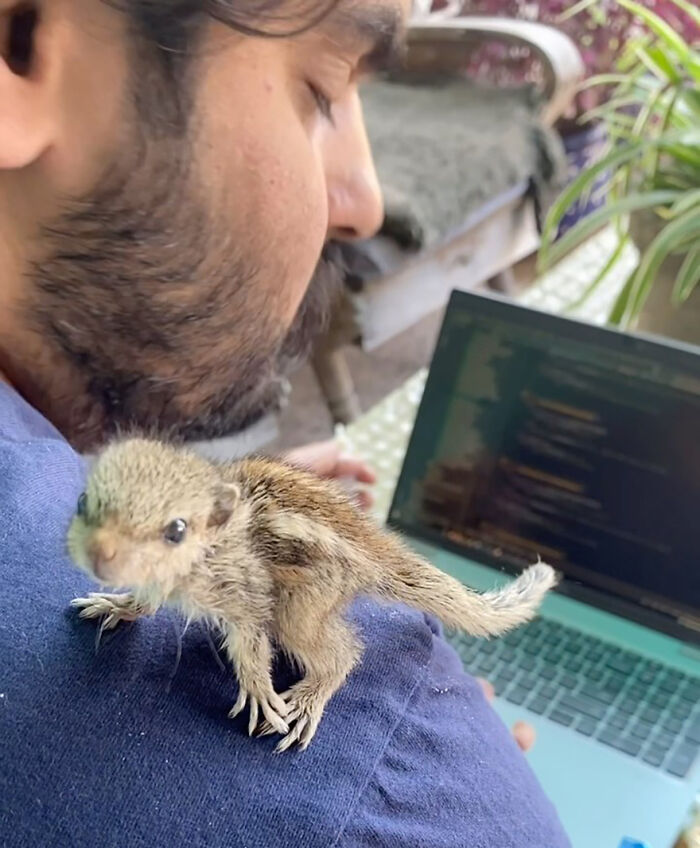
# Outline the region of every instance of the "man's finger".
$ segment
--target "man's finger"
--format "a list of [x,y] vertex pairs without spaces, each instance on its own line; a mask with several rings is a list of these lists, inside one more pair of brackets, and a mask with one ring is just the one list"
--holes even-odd
[[486,680],[482,678],[476,678],[478,682],[481,686],[484,692],[485,696],[489,702],[493,701],[495,695],[495,691],[491,683]]
[[361,483],[372,484],[376,482],[376,474],[366,462],[351,456],[342,453],[340,444],[333,439],[314,443],[287,452],[286,457],[287,461],[305,468],[322,477],[327,477],[332,479],[347,478]]
[[340,446],[335,440],[327,440],[322,442],[315,442],[289,451],[284,455],[287,461],[311,471],[320,476],[326,476],[332,473],[340,455]]
[[336,478],[351,478],[362,483],[372,484],[376,482],[376,474],[365,462],[357,458],[341,455],[338,459],[333,469],[332,476]]
[[524,722],[520,721],[513,726],[512,731],[513,736],[516,742],[522,751],[526,752],[532,748],[535,742],[536,736],[536,732],[532,726]]
[[[533,727],[525,722],[519,721],[512,727],[512,734],[517,744],[523,752],[529,751],[534,745],[536,738],[536,733]],[[493,701],[495,694],[492,684],[482,678],[476,678],[483,690],[486,698],[489,702]]]

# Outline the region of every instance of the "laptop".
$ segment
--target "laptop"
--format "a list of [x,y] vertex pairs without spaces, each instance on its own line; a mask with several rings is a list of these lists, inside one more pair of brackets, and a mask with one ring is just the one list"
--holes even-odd
[[672,848],[700,786],[700,348],[627,334],[528,309],[494,297],[454,291],[450,299],[387,522],[436,565],[478,590],[492,588],[541,556],[562,574],[561,586],[547,598],[536,621],[496,640],[451,637],[468,670],[493,682],[497,695],[495,707],[507,724],[524,718],[536,727],[538,741],[528,758],[576,848],[618,848],[625,838],[653,848]]

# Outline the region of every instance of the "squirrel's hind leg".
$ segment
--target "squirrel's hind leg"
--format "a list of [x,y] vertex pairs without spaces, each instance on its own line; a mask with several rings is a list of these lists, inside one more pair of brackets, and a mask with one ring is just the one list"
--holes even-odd
[[[287,705],[288,711],[285,717],[291,728],[277,746],[276,751],[285,751],[297,743],[302,750],[307,747],[315,734],[327,703],[342,685],[361,657],[362,644],[348,623],[343,620],[337,612],[320,622],[316,622],[312,633],[304,633],[304,628],[295,628],[295,632],[284,634],[284,649],[297,660],[306,673],[302,679],[281,695]],[[274,733],[274,728],[268,723],[263,723],[262,733]]]

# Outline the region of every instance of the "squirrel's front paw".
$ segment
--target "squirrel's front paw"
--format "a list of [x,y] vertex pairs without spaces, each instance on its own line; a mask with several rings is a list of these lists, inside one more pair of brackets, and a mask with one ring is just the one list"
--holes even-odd
[[131,621],[138,617],[138,612],[135,606],[133,597],[127,593],[122,595],[101,593],[91,593],[88,597],[75,599],[71,602],[71,606],[80,610],[79,617],[85,619],[94,619],[103,618],[101,629],[106,630],[113,629],[123,620]]

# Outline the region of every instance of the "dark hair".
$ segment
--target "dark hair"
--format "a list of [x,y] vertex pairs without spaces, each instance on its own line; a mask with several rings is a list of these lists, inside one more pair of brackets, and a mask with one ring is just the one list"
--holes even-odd
[[185,132],[193,103],[192,76],[189,72],[198,46],[198,38],[207,20],[216,20],[244,35],[273,38],[292,37],[313,28],[336,6],[339,0],[204,0],[102,0],[125,14],[133,24],[135,62],[132,91],[135,106],[146,126],[159,133],[178,136]]
[[326,0],[320,3],[316,0],[107,0],[110,4],[126,11],[137,25],[141,35],[166,51],[178,53],[187,52],[203,22],[209,19],[216,20],[245,35],[279,38],[294,36],[314,27],[337,5],[338,0]]

